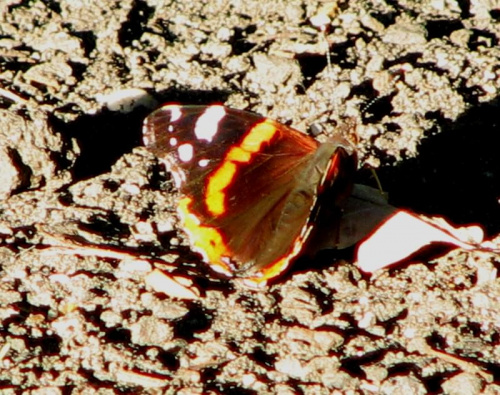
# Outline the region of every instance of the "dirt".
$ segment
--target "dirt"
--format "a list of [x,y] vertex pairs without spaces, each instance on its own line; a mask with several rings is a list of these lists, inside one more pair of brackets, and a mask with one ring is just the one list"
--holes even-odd
[[[458,249],[417,256],[402,265],[367,276],[356,267],[351,250],[301,258],[289,273],[264,290],[247,289],[234,280],[217,278],[190,249],[174,215],[177,192],[170,176],[141,145],[141,123],[149,112],[166,102],[209,104],[215,102],[260,113],[309,133],[321,131],[321,140],[355,119],[361,168],[357,181],[374,186],[367,167],[374,167],[393,204],[426,214],[443,216],[456,224],[479,223],[493,240],[500,234],[500,168],[498,120],[500,5],[486,1],[343,1],[329,3],[300,1],[164,2],[159,0],[81,1],[39,1],[3,0],[0,4],[0,393],[5,394],[177,393],[272,394],[380,393],[385,394],[500,394],[500,304],[499,256]],[[151,274],[170,272],[195,292],[195,300],[175,297],[154,282]],[[61,238],[102,248],[99,252],[86,254],[61,247]],[[112,249],[129,253],[120,257],[101,256]],[[330,18],[322,26],[314,16]]]

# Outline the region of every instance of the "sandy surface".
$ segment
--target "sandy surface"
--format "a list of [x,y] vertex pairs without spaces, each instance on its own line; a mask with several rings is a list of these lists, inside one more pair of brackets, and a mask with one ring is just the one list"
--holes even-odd
[[[0,10],[0,393],[61,394],[123,393],[324,394],[335,393],[450,394],[500,394],[500,283],[497,272],[499,256],[458,250],[416,258],[408,264],[368,276],[359,272],[350,253],[324,253],[314,259],[301,259],[289,274],[264,291],[249,290],[232,281],[217,278],[190,250],[174,216],[176,192],[170,176],[141,145],[141,123],[145,116],[163,102],[202,103],[220,102],[266,115],[307,132],[320,128],[327,136],[347,119],[356,119],[361,164],[376,167],[393,204],[431,215],[441,215],[456,223],[481,223],[491,239],[500,233],[500,167],[498,118],[500,6],[493,1],[356,1],[311,4],[306,1],[95,1],[38,1],[1,0]],[[196,300],[173,298],[155,285],[154,275],[173,267],[175,275],[189,280],[200,295]],[[102,247],[128,250],[132,255],[106,257],[50,247],[61,243],[59,236]],[[319,14],[331,17],[325,36],[320,35],[310,18]],[[360,170],[358,182],[373,184],[368,171]],[[330,46],[331,66],[326,65],[325,47]]]

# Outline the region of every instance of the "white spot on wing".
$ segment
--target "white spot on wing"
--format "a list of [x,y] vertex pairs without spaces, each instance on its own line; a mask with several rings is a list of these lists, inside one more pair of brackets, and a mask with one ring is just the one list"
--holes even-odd
[[166,109],[170,111],[171,117],[170,122],[175,122],[180,119],[182,115],[182,111],[180,106],[178,105],[169,105],[164,109]]
[[184,143],[186,144],[182,144],[178,147],[178,151],[179,159],[183,162],[188,162],[192,160],[193,156],[193,146],[190,144]]
[[200,159],[198,163],[200,167],[205,167],[209,164],[210,160],[208,159]]
[[178,142],[177,138],[173,137],[172,136],[169,140],[169,142],[170,146],[174,147],[177,146]]
[[163,158],[160,158],[160,161],[164,163],[167,169],[171,174],[176,187],[181,189],[182,185],[186,182],[186,175],[184,171],[175,160],[171,157],[167,157]]
[[219,123],[224,117],[226,113],[224,107],[219,105],[215,105],[207,108],[204,113],[200,116],[196,122],[195,129],[195,133],[196,137],[200,140],[205,140],[211,142],[216,134],[219,128]]
[[182,184],[186,181],[186,178],[184,173],[172,171],[172,175],[174,182],[174,183],[177,188],[181,188]]

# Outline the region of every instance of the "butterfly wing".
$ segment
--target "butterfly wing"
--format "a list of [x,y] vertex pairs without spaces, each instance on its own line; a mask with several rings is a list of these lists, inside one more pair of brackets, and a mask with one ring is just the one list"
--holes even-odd
[[178,208],[184,230],[188,235],[192,247],[202,254],[207,262],[220,271],[230,274],[270,277],[283,270],[298,252],[310,229],[309,216],[315,204],[318,190],[339,151],[337,145],[320,145],[310,137],[276,122],[249,112],[217,106],[189,106],[167,105],[154,112],[146,119],[144,127],[144,140],[146,147],[164,161],[172,172],[182,195]]

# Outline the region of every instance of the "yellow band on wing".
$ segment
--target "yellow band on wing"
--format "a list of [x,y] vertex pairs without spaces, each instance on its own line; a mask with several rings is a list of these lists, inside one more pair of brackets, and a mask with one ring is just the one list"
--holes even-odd
[[220,166],[214,173],[209,176],[205,201],[208,212],[212,215],[217,217],[226,212],[226,199],[225,189],[233,182],[237,169],[239,163],[249,163],[253,155],[260,152],[263,144],[270,142],[278,131],[273,120],[265,120],[256,125],[248,132],[243,140],[238,146],[234,147],[227,153]]

